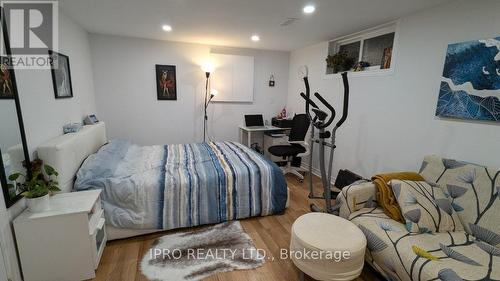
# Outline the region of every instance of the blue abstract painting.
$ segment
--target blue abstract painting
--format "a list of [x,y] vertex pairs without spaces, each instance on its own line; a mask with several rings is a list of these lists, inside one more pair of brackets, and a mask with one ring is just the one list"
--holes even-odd
[[436,116],[475,120],[492,121],[500,121],[500,37],[495,38],[458,43],[448,45],[440,89],[436,112]]

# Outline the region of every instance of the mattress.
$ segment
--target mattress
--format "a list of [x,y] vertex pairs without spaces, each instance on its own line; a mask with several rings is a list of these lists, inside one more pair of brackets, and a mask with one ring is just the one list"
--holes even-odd
[[[106,225],[107,240],[112,241],[110,240],[115,240],[128,238],[137,236],[144,235],[161,232],[166,230],[152,229],[137,229],[123,228],[115,227],[111,225]],[[289,194],[289,188],[287,188],[287,194],[288,194],[286,203],[285,208],[288,208],[289,206],[290,199]]]
[[143,230],[164,230],[189,227],[251,217],[279,214],[284,211],[288,197],[286,183],[281,171],[276,165],[246,146],[233,142],[223,142],[154,146],[138,146],[123,140],[114,140],[86,159],[78,172],[74,190],[103,189],[102,198],[107,224],[117,228]]

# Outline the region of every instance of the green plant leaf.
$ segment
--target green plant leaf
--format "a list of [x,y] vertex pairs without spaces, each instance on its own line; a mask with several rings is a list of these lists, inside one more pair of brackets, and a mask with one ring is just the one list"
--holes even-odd
[[31,195],[32,194],[28,191],[24,191],[26,192],[22,192],[21,195],[27,198],[32,198]]
[[[60,191],[57,181],[51,179],[50,177],[53,176],[58,177],[58,172],[54,168],[49,165],[40,165],[34,170],[31,178],[23,183],[17,183],[19,190],[22,191],[21,195],[28,198],[35,198],[42,197],[53,192]],[[42,172],[42,168],[46,175],[46,176]]]
[[48,187],[49,191],[54,192],[61,191],[59,187],[55,185],[52,185]]
[[58,176],[58,172],[51,166],[46,164],[44,165],[44,169],[47,175],[50,176],[55,175],[53,176]]
[[16,181],[20,176],[24,176],[20,173],[13,173],[15,174],[11,174],[8,179],[11,181]]
[[38,177],[41,173],[41,171],[37,170],[38,171],[34,171],[32,177],[32,179],[37,179]]

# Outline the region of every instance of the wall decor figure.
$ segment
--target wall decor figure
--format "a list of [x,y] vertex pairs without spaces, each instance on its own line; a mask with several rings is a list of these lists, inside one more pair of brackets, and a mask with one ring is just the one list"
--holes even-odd
[[157,96],[157,100],[177,100],[176,83],[176,67],[173,65],[156,65],[156,74]]
[[56,99],[69,98],[73,97],[71,77],[69,59],[66,55],[49,50],[49,55],[51,58],[51,70],[54,92]]
[[500,121],[500,37],[490,39],[478,40],[452,44],[448,45],[440,89],[436,112],[436,116],[485,121]]
[[384,49],[381,64],[381,69],[389,69],[391,65],[392,55],[392,47],[389,47]]
[[[8,55],[11,53],[10,49],[10,45],[8,41],[7,32],[5,31],[1,41],[2,47],[3,53],[0,57],[0,99],[14,99],[15,95],[17,95],[17,90],[15,84],[13,80],[14,76],[14,72],[12,67],[10,67],[10,60]],[[4,29],[5,24],[5,20],[3,16],[3,9],[2,12],[2,29]]]

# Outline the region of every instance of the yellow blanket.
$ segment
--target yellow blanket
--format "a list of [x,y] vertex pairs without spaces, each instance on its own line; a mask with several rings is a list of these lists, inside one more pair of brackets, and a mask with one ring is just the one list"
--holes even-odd
[[412,172],[399,172],[393,173],[379,174],[372,177],[372,180],[375,185],[377,189],[377,199],[378,203],[384,210],[387,215],[391,218],[397,221],[404,223],[405,221],[401,213],[400,208],[391,188],[388,184],[389,181],[395,179],[401,180],[420,181],[425,180],[418,173]]

